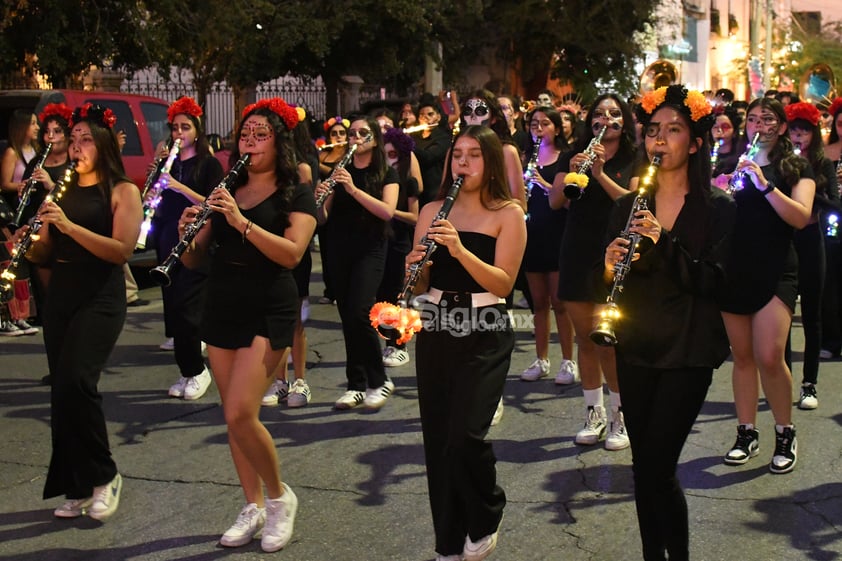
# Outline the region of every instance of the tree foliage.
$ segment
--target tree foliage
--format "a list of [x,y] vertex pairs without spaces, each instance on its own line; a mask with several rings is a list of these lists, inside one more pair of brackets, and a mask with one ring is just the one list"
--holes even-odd
[[835,74],[837,96],[842,88],[838,80],[842,80],[842,21],[833,21],[823,25],[821,36],[809,35],[793,27],[793,38],[799,41],[802,46],[801,52],[792,59],[794,63],[789,66],[788,72],[792,74],[796,80],[800,80],[813,64],[823,63],[830,67]]

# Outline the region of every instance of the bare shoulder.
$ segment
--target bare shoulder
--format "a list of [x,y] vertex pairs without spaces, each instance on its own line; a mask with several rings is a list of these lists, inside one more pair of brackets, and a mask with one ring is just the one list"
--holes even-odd
[[112,190],[112,197],[117,200],[124,201],[135,199],[140,200],[140,190],[134,183],[127,181],[123,181],[115,184]]

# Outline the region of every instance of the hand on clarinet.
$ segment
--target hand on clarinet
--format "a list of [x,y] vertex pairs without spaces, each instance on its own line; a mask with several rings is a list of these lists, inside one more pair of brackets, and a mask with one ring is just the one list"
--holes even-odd
[[73,225],[66,216],[64,212],[59,205],[50,200],[45,202],[40,210],[38,215],[41,221],[46,224],[53,224],[61,233],[67,233],[67,230]]
[[244,229],[248,221],[243,217],[235,200],[229,190],[220,188],[222,189],[215,189],[209,196],[207,200],[208,206],[215,212],[222,214],[225,218],[228,224],[236,229],[239,233]]
[[197,216],[202,210],[202,205],[193,205],[185,208],[178,222],[178,231],[180,239],[184,237],[187,226],[195,222]]
[[427,237],[438,245],[446,247],[453,257],[457,257],[464,251],[458,232],[448,220],[435,220],[427,232]]
[[656,245],[660,237],[662,227],[653,213],[649,210],[642,210],[636,214],[631,223],[630,231],[639,234],[652,240]]

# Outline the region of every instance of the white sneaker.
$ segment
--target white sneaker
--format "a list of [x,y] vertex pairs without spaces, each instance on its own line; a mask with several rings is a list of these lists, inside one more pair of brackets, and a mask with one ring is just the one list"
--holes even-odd
[[571,360],[563,359],[560,367],[555,379],[555,385],[568,385],[576,383],[580,380],[580,376],[578,366],[576,362]]
[[548,359],[542,359],[538,358],[520,374],[520,379],[524,381],[535,381],[549,375],[550,363]]
[[265,509],[259,507],[254,503],[249,503],[239,513],[235,522],[220,538],[220,545],[227,547],[239,547],[248,544],[263,527],[265,522]]
[[391,380],[387,379],[383,385],[377,388],[370,388],[366,390],[366,395],[364,399],[364,404],[367,409],[377,410],[381,408],[394,391],[395,386]]
[[463,559],[462,555],[457,554],[451,555],[446,555],[448,556],[437,554],[436,559],[436,561],[463,561]]
[[189,379],[183,376],[178,379],[178,381],[169,388],[168,393],[169,396],[177,398],[183,398],[184,396],[185,388]]
[[801,389],[800,396],[798,404],[798,408],[804,410],[815,410],[818,406],[817,392],[815,384],[808,383],[802,384]]
[[304,379],[296,379],[289,391],[289,394],[287,398],[287,404],[289,408],[294,408],[306,406],[311,401],[311,391],[308,385]]
[[24,335],[33,335],[39,333],[39,328],[31,325],[26,321],[21,319],[11,322],[22,331]]
[[300,314],[301,322],[306,323],[310,316],[310,307],[308,299],[303,299],[302,301]]
[[65,503],[54,510],[54,516],[60,518],[76,518],[85,515],[87,510],[93,503],[93,497],[87,497],[89,498],[77,499],[68,499]]
[[366,398],[366,392],[354,390],[347,390],[334,404],[334,408],[338,410],[344,410],[353,408],[364,402]]
[[603,406],[588,406],[586,416],[586,421],[582,429],[575,435],[575,443],[581,445],[594,445],[605,437],[607,425],[606,414]]
[[502,397],[498,403],[494,414],[491,421],[491,426],[495,426],[499,423],[502,418],[504,411],[504,405]]
[[206,366],[203,371],[198,375],[188,379],[184,391],[184,400],[195,400],[200,398],[205,394],[209,387],[212,379],[209,371]]
[[466,536],[465,545],[463,551],[463,557],[465,561],[481,561],[485,559],[495,550],[498,536],[498,531],[486,536],[475,542],[470,541],[470,536]]
[[170,351],[174,349],[174,340],[173,338],[169,338],[159,345],[159,349],[162,350],[166,351]]
[[201,343],[200,349],[201,347],[201,353],[203,356],[207,356],[207,345],[203,340]]
[[520,309],[528,309],[530,308],[529,303],[525,296],[522,296],[520,299],[515,302],[514,303],[514,307]]
[[122,482],[121,474],[117,473],[112,481],[104,485],[95,487],[92,497],[93,501],[88,511],[90,517],[100,521],[104,521],[114,514],[119,504]]
[[622,410],[612,410],[612,419],[610,423],[609,430],[605,442],[605,446],[606,450],[615,451],[624,449],[630,446],[629,438],[626,429],[624,421],[624,416]]
[[388,346],[386,346],[383,353],[383,357],[382,361],[384,366],[389,367],[397,367],[409,363],[410,358],[408,353],[406,350]]
[[0,336],[14,337],[19,336],[23,336],[24,332],[16,325],[10,321],[2,321],[0,324]]
[[284,492],[282,496],[276,499],[266,499],[266,519],[262,534],[261,547],[264,552],[274,552],[280,550],[288,543],[292,536],[295,518],[298,506],[298,500],[295,494],[287,484],[283,483]]
[[263,406],[273,406],[278,405],[278,403],[287,399],[289,392],[289,384],[284,380],[277,380],[271,384],[267,390],[261,402]]

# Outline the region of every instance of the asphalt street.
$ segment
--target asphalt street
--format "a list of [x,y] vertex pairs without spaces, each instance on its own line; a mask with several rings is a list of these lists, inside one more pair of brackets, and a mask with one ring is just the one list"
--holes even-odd
[[[157,350],[164,338],[160,289],[147,286],[140,295],[151,304],[130,310],[125,328],[100,383],[114,456],[125,481],[119,511],[103,525],[89,518],[58,520],[51,513],[61,501],[40,499],[50,455],[49,389],[38,382],[47,371],[41,335],[0,339],[0,474],[0,560],[19,561],[285,559],[293,561],[428,561],[435,558],[419,424],[414,363],[388,370],[398,390],[380,412],[334,411],[331,404],[345,390],[344,347],[335,306],[315,303],[322,290],[316,253],[309,317],[306,327],[309,342],[307,379],[313,391],[313,400],[305,409],[263,408],[261,416],[277,443],[283,478],[297,493],[300,503],[293,540],[282,552],[263,554],[257,541],[236,550],[218,547],[219,536],[233,521],[244,502],[228,452],[226,431],[216,387],[194,403],[167,397],[167,389],[179,376],[171,353]],[[728,362],[716,373],[707,401],[684,450],[679,474],[687,495],[691,533],[691,558],[699,561],[842,560],[842,361],[823,361],[819,377],[819,409],[794,412],[799,444],[798,467],[789,475],[773,475],[767,470],[773,447],[773,421],[764,401],[760,405],[761,454],[741,468],[723,465],[722,456],[733,443],[736,431]],[[527,384],[517,376],[535,357],[527,312],[518,311],[518,341],[504,398],[506,406],[502,421],[490,434],[498,459],[498,478],[509,497],[496,552],[490,559],[505,561],[609,561],[642,559],[633,500],[629,450],[609,453],[602,446],[579,447],[572,440],[585,418],[580,385],[557,387],[551,377]],[[796,381],[800,380],[803,338],[797,316],[793,331]],[[550,349],[554,372],[560,358],[557,344]]]

